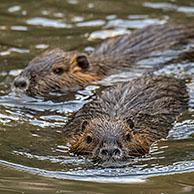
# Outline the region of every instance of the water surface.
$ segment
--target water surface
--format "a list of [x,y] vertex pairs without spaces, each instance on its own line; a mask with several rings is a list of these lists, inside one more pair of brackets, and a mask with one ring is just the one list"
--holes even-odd
[[[17,0],[1,0],[0,5],[0,109],[0,193],[62,193],[147,193],[194,193],[194,80],[190,79],[187,85],[190,96],[189,110],[183,114],[170,132],[167,140],[163,140],[153,145],[151,154],[147,156],[129,162],[125,167],[113,169],[103,169],[94,165],[83,157],[77,157],[69,153],[68,147],[64,140],[62,131],[70,115],[86,104],[100,87],[101,83],[89,86],[75,93],[70,100],[56,102],[51,100],[47,101],[28,97],[15,97],[9,93],[10,84],[31,59],[47,49],[59,47],[69,50],[91,51],[95,46],[106,38],[122,34],[129,33],[133,30],[150,25],[156,25],[168,22],[177,23],[192,23],[194,19],[194,4],[192,0],[162,1],[151,0],[153,1],[101,0],[90,1],[86,0],[47,0],[41,1],[35,0],[31,1]],[[154,73],[157,74],[174,75],[178,77],[194,77],[194,63],[190,61],[183,61],[176,64],[168,64]],[[120,74],[106,79],[103,84],[131,79],[142,74],[143,68],[129,73]],[[164,57],[142,61],[142,67],[148,69],[165,60]]]

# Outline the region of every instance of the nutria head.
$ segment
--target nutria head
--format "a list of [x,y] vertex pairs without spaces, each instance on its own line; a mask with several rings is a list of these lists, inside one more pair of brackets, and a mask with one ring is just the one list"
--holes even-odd
[[17,92],[25,93],[32,96],[37,95],[46,96],[52,93],[59,92],[65,92],[66,90],[73,91],[77,89],[87,83],[99,79],[91,73],[92,67],[88,56],[75,52],[66,52],[61,49],[52,49],[54,50],[47,51],[38,57],[32,60],[26,68],[22,71],[20,75],[16,77],[13,84],[12,89]]
[[95,161],[99,163],[103,163],[103,165],[107,165],[109,166],[116,163],[121,162],[131,157],[140,156],[144,155],[149,152],[149,147],[151,142],[145,141],[144,140],[146,137],[139,131],[134,128],[133,120],[129,119],[113,119],[102,117],[100,118],[95,118],[89,121],[83,121],[80,127],[81,132],[75,135],[73,135],[70,141],[70,150],[74,153],[81,155],[87,155]]

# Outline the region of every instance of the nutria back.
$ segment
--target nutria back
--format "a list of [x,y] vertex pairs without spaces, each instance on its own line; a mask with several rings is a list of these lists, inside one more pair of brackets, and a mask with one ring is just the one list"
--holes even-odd
[[140,77],[129,82],[119,84],[113,87],[107,89],[92,102],[86,105],[75,114],[73,119],[68,122],[65,128],[65,134],[68,136],[67,141],[70,143],[71,151],[77,154],[87,155],[98,161],[105,162],[119,161],[131,157],[144,155],[149,152],[149,149],[152,143],[162,138],[165,138],[179,114],[186,110],[188,101],[188,95],[184,81],[175,78],[163,76],[149,76]]
[[[177,25],[177,26],[167,24],[159,26],[151,26],[135,31],[128,35],[124,35],[107,40],[94,50],[94,52],[89,56],[83,53],[80,53],[76,51],[68,52],[61,49],[54,49],[46,52],[32,60],[29,64],[15,80],[12,87],[12,90],[34,96],[38,95],[47,97],[49,94],[57,92],[74,91],[84,86],[89,83],[100,80],[112,74],[115,74],[122,71],[129,71],[130,69],[138,67],[140,61],[148,58],[156,54],[162,55],[162,51],[176,48],[178,46],[188,44],[189,41],[194,38],[194,27]],[[171,58],[174,57],[179,57],[172,54]]]
[[193,39],[194,37],[193,33],[194,31],[194,26],[190,26],[186,25],[184,26],[180,25],[164,24],[166,25],[153,26],[149,26],[142,29],[133,31],[130,35],[123,35],[116,38],[112,38],[107,41],[106,41],[96,48],[92,56],[113,55],[117,54],[119,53],[123,55],[127,54],[131,55],[130,54],[138,60],[140,60],[148,57],[148,54],[150,54],[155,51],[155,52],[160,51],[167,49],[172,48],[171,46],[177,45],[182,45],[188,43],[189,39]]

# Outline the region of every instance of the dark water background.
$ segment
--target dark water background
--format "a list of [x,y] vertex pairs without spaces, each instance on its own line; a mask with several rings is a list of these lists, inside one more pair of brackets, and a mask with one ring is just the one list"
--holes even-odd
[[[162,24],[166,22],[179,23],[194,23],[194,4],[192,0],[153,1],[101,0],[90,1],[86,0],[33,0],[29,1],[21,0],[0,0],[0,7],[0,125],[0,193],[35,193],[39,194],[48,193],[116,193],[152,193],[186,193],[190,194],[194,193],[194,134],[194,88],[194,79],[187,84],[190,95],[190,109],[182,115],[170,133],[168,140],[164,140],[154,145],[151,154],[143,158],[132,161],[126,167],[114,169],[101,169],[94,166],[83,158],[78,158],[68,153],[68,147],[64,141],[62,130],[70,114],[80,108],[96,90],[100,86],[89,86],[84,90],[76,92],[74,100],[62,102],[45,101],[26,97],[18,98],[9,95],[9,88],[13,80],[32,58],[49,48],[61,47],[67,50],[90,50],[107,37],[128,33],[132,30],[149,25]],[[190,61],[184,61],[177,64],[170,64],[155,72],[159,74],[188,75],[194,78],[194,63]],[[141,75],[141,71],[119,75],[115,78],[108,79],[104,82],[115,81]],[[143,61],[143,65],[152,64],[153,60]],[[159,61],[165,60],[160,57]]]

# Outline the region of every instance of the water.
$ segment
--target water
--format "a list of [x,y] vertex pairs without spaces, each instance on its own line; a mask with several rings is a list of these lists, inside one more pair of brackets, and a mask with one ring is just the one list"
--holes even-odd
[[[18,97],[9,93],[10,85],[14,79],[32,58],[49,48],[61,47],[67,50],[72,50],[76,49],[90,51],[104,39],[113,36],[128,33],[132,30],[150,25],[161,24],[168,22],[179,23],[191,23],[194,18],[194,4],[192,0],[162,1],[144,1],[106,0],[102,1],[74,0],[48,0],[42,1],[34,0],[29,2],[22,0],[1,0],[0,5],[0,109],[0,193],[36,193],[40,194],[47,193],[133,193],[194,193],[194,93],[194,80],[190,80],[187,85],[190,96],[190,109],[183,114],[170,132],[167,140],[163,140],[153,145],[150,155],[128,162],[125,167],[113,169],[103,169],[94,165],[83,157],[77,157],[69,153],[62,131],[69,116],[88,102],[101,85],[92,85],[74,94],[65,101],[55,101],[31,98],[26,96]],[[174,75],[178,77],[183,77],[187,76],[194,77],[194,64],[191,60],[176,64],[170,64],[155,72],[157,74]],[[134,72],[116,75],[106,79],[103,84],[120,80],[127,80],[141,75],[143,70],[134,70]],[[152,63],[157,63],[165,58],[161,57],[154,60],[142,61],[142,66],[148,68],[152,68]]]

